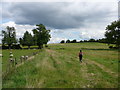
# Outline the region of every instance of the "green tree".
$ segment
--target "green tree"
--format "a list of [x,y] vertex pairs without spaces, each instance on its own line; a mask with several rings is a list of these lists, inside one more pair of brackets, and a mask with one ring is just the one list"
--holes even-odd
[[48,41],[49,41],[51,37],[49,33],[50,33],[50,30],[46,30],[45,26],[42,24],[36,25],[37,27],[37,28],[32,30],[34,35],[33,37],[34,39],[34,44],[37,44],[39,48],[39,49],[43,48],[43,44],[45,44],[46,45]]
[[24,46],[24,43],[22,38],[19,38],[19,41],[20,45]]
[[88,41],[91,42],[95,42],[95,39],[92,38]]
[[70,42],[72,43],[77,43],[77,40],[75,39]]
[[106,28],[107,31],[105,33],[106,40],[108,44],[112,44],[110,43],[116,44],[117,47],[120,47],[120,21],[118,20],[119,21],[115,21],[110,24],[112,25],[108,25]]
[[31,34],[32,33],[30,33],[27,31],[26,31],[23,36],[23,39],[21,39],[21,44],[24,45],[28,46],[29,49],[31,45],[32,47],[33,43],[33,38]]
[[3,45],[6,44],[8,45],[9,49],[11,49],[11,45],[14,44],[18,43],[17,42],[15,28],[14,27],[10,27],[8,26],[6,27],[7,31],[3,30],[2,31],[2,35],[3,39],[2,37],[2,43]]
[[103,43],[107,43],[105,38],[101,38],[103,39],[99,39],[98,42]]
[[65,43],[65,40],[63,40],[59,43]]
[[69,39],[65,42],[67,43],[70,43],[71,41]]

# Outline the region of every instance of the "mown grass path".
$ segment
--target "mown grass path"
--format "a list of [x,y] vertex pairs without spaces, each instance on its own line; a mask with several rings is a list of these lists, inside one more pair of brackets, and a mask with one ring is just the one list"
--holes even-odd
[[[115,56],[117,56],[116,51],[96,50],[83,50],[84,54],[83,61],[83,63],[80,63],[78,56],[79,48],[82,47],[76,44],[72,45],[68,44],[68,46],[67,46],[63,44],[62,45],[58,45],[50,46],[50,49],[45,49],[28,62],[26,62],[22,65],[18,67],[16,71],[10,74],[3,83],[3,87],[9,87],[22,88],[20,87],[29,88],[117,88],[118,86],[118,73],[116,69],[117,68],[118,68],[117,60]],[[106,53],[107,56],[103,56],[105,55],[102,53]],[[102,48],[106,46],[101,47]],[[94,53],[94,57],[93,55]]]

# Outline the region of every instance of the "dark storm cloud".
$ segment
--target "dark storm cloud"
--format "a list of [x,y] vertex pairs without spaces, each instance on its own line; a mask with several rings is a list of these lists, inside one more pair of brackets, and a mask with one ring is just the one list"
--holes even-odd
[[30,25],[39,24],[41,23],[49,27],[55,28],[58,29],[64,29],[73,28],[84,27],[89,24],[94,23],[98,23],[106,22],[108,17],[110,16],[112,12],[110,8],[109,8],[105,6],[110,4],[108,4],[104,5],[99,3],[95,4],[95,3],[61,3],[40,3],[38,2],[34,3],[26,2],[28,3],[23,2],[25,3],[15,3],[11,5],[7,11],[9,11],[8,13],[3,16],[8,15],[9,12],[11,16],[12,14],[12,19],[14,20],[16,24],[32,24]]

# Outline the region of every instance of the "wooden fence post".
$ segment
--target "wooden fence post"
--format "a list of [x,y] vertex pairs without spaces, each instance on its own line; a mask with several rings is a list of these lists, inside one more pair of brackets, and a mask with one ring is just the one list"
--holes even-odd
[[21,56],[21,64],[23,62],[24,58],[24,56]]
[[8,71],[9,73],[13,65],[14,59],[13,61],[13,56],[12,52],[10,52],[9,60],[9,64],[8,68],[9,67]]

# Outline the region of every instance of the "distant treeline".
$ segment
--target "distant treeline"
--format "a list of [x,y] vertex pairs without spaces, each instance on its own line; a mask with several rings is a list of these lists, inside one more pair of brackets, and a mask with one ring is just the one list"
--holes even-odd
[[[102,39],[94,40],[96,39],[83,40],[78,41],[75,39],[70,41],[69,39],[65,41],[66,40],[63,40],[59,43],[79,43],[92,42],[104,43],[108,44],[110,49],[118,49],[120,48],[115,46],[116,43],[108,43],[107,39],[103,38]],[[109,44],[114,44],[114,46],[112,45]]]
[[86,40],[82,40],[78,42],[76,39],[72,40],[73,41],[67,40],[68,41],[63,40],[59,43],[75,43],[88,42],[94,42],[107,43],[110,47],[110,44],[115,44],[115,47],[113,48],[119,48],[120,50],[120,20],[118,20],[113,22],[109,25],[107,25],[105,35],[104,34],[105,38],[100,39],[96,40],[94,39]]
[[[106,39],[104,38],[96,40],[95,39],[83,40],[78,41],[75,39],[70,41],[69,39],[65,41],[66,40],[63,40],[59,43],[76,43],[89,42],[95,42],[104,43],[108,43]],[[112,43],[110,44],[114,44],[116,43]]]

